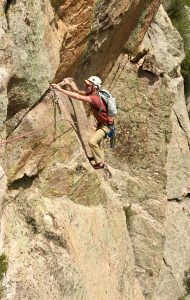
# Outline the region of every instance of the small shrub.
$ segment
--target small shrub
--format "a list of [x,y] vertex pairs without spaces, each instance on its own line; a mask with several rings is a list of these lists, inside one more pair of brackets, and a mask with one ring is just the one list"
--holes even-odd
[[182,75],[184,78],[184,82],[185,94],[187,98],[190,94],[190,52],[189,48],[190,42],[190,29],[188,25],[188,21],[186,17],[184,15],[184,7],[185,5],[190,7],[190,0],[173,0],[172,4],[169,11],[169,15],[175,28],[178,30],[183,39],[184,43],[185,54],[185,58],[182,63],[181,68],[182,66]]
[[178,297],[178,300],[185,300],[187,298],[185,296],[182,296]]
[[1,254],[3,255],[0,255],[0,300],[3,295],[4,291],[4,289],[1,282],[3,279],[5,273],[6,273],[8,265],[7,258],[5,254]]
[[130,227],[132,223],[132,219],[136,213],[131,207],[131,205],[127,207],[123,207],[123,209],[125,214],[127,226]]
[[0,299],[3,297],[4,293],[4,289],[1,284],[0,282]]
[[190,267],[188,270],[184,272],[184,280],[183,280],[186,290],[187,294],[190,294]]
[[5,254],[1,254],[3,255],[0,255],[0,280],[1,282],[3,278],[5,273],[6,273],[8,265],[7,258]]
[[186,56],[182,63],[181,68],[182,66],[182,74],[184,78],[185,90],[185,95],[188,96],[190,95],[190,50],[188,50],[186,54]]
[[184,3],[185,5],[190,7],[190,0],[184,0]]
[[183,283],[185,287],[186,291],[186,294],[182,296],[178,297],[178,300],[186,300],[186,298],[190,293],[190,267],[188,270],[184,272],[184,276]]

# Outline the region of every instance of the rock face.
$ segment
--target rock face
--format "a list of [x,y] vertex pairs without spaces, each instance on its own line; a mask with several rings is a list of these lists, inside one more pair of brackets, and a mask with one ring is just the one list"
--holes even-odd
[[[189,293],[188,276],[190,262],[189,259],[189,244],[188,239],[190,227],[189,226],[189,191],[190,185],[189,176],[190,172],[189,157],[190,154],[189,149],[189,119],[186,106],[186,101],[184,93],[183,79],[178,71],[176,65],[176,75],[173,75],[170,79],[167,77],[169,86],[173,93],[175,100],[171,115],[172,127],[172,131],[171,138],[168,149],[167,162],[166,166],[167,170],[167,196],[169,201],[174,199],[174,202],[169,202],[167,210],[165,227],[166,233],[166,240],[164,250],[163,262],[160,274],[160,279],[154,297],[157,299],[177,299],[188,294]],[[183,59],[183,53],[178,53],[178,61]],[[173,41],[172,45],[180,44],[179,38],[177,43]],[[162,26],[166,31],[166,26]],[[177,57],[177,51],[175,57]]]
[[[190,169],[189,160],[190,156],[189,147],[189,119],[186,106],[186,100],[184,94],[183,78],[180,75],[179,68],[179,64],[185,56],[181,50],[181,39],[172,26],[162,8],[160,8],[155,20],[156,26],[154,25],[157,33],[158,32],[157,26],[161,27],[163,36],[160,40],[156,32],[157,38],[153,35],[152,30],[153,26],[149,27],[148,34],[152,45],[156,39],[157,44],[161,45],[162,49],[167,48],[167,55],[170,54],[170,60],[163,60],[162,55],[166,57],[166,53],[154,52],[159,68],[165,72],[164,75],[168,82],[168,86],[172,92],[175,100],[171,115],[172,129],[171,138],[168,147],[166,169],[167,167],[167,200],[182,201],[179,203],[172,202],[168,203],[165,226],[166,234],[166,239],[164,249],[163,261],[160,274],[160,278],[154,295],[154,299],[177,299],[181,296],[189,293],[188,281],[187,280],[190,262],[189,259],[189,244],[188,239],[190,227],[189,226],[189,200],[188,202],[190,183],[189,179]],[[170,42],[170,44],[162,44],[165,35],[167,38],[167,43]],[[170,69],[172,65],[175,67],[172,73]]]
[[[3,300],[38,299],[127,299],[131,300],[156,299],[175,299],[188,293],[187,283],[189,263],[189,218],[190,168],[189,161],[190,126],[183,89],[183,79],[180,72],[180,65],[184,57],[183,41],[158,0],[138,1],[73,1],[18,1],[6,1],[1,4],[2,10],[0,22],[1,56],[0,78],[1,98],[0,123],[1,135],[0,204],[1,212],[0,251],[5,253],[9,264],[0,286],[0,296]],[[105,140],[106,155],[111,175],[102,170],[96,171],[91,167],[86,157],[89,153],[88,140],[92,132],[93,121],[87,114],[88,109],[80,102],[49,90],[49,82],[59,82],[65,76],[72,76],[80,88],[84,78],[92,74],[100,75],[104,81],[104,86],[110,90],[117,99],[120,114],[116,117],[117,131],[117,145],[112,151]],[[131,56],[139,57],[140,49],[146,49],[146,56],[132,64]],[[59,98],[61,115],[53,100]]]

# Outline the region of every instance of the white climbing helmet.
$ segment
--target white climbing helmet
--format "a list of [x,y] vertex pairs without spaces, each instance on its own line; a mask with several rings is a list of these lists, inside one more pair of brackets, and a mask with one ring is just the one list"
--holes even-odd
[[100,89],[102,83],[101,79],[97,76],[90,76],[86,81],[85,79],[85,83],[87,80],[87,82],[91,82],[94,86]]

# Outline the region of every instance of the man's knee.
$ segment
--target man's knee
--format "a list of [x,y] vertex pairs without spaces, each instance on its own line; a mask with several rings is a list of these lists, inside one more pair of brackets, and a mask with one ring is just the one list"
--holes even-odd
[[91,138],[88,143],[91,148],[92,148],[96,145],[96,141],[95,143],[94,139]]

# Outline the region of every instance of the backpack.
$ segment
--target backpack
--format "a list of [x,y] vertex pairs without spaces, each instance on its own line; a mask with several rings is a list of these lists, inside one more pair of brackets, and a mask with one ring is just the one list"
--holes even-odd
[[99,94],[101,102],[101,106],[99,111],[99,115],[101,113],[102,109],[102,100],[104,101],[108,108],[108,115],[111,116],[111,117],[116,115],[117,113],[117,107],[115,98],[112,96],[110,92],[104,89],[103,89],[99,91]]

